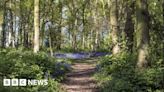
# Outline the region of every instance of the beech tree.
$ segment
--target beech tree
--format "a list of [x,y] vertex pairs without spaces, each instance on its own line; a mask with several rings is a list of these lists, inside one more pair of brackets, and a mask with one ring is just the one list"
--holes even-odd
[[40,22],[39,24],[39,0],[34,0],[34,32],[35,30],[34,37],[34,51],[36,54],[39,50],[39,30],[40,32],[39,26]]
[[147,0],[137,0],[136,3],[136,28],[137,26],[136,32],[137,48],[138,53],[138,57],[137,66],[140,68],[147,67],[149,62],[148,58],[149,54],[148,56],[149,40],[149,20],[148,9],[148,5]]
[[113,45],[112,52],[114,54],[116,54],[120,52],[120,48],[118,40],[119,40],[119,33],[120,35],[119,29],[118,16],[119,18],[118,13],[118,0],[110,0],[110,27],[112,32],[111,33]]

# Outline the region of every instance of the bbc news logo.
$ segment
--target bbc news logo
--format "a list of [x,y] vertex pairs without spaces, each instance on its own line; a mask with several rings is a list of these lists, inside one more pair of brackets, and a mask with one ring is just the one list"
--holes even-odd
[[48,80],[46,79],[42,80],[30,79],[3,79],[3,86],[25,86],[29,85],[30,86],[43,85],[48,85]]

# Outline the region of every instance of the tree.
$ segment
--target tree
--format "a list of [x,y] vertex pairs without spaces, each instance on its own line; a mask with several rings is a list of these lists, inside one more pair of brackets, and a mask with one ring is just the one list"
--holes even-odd
[[128,49],[128,50],[132,52],[133,46],[133,42],[134,38],[133,40],[134,36],[134,25],[132,16],[134,15],[134,2],[130,2],[130,5],[127,1],[126,4],[126,10],[125,8],[126,12],[125,10],[126,15],[126,19],[125,26],[124,30],[127,42],[126,41],[126,45]]
[[113,45],[114,45],[112,49],[112,53],[115,54],[119,53],[120,51],[119,43],[118,42],[119,36],[119,32],[118,17],[118,0],[111,0],[110,9],[110,25],[111,29],[112,33],[111,31]]
[[39,0],[34,0],[34,32],[35,30],[34,37],[34,53],[37,53],[39,50]]
[[13,23],[14,19],[13,21],[13,15],[14,17],[12,9],[13,8],[12,5],[13,5],[12,2],[13,4],[12,0],[10,0],[9,5],[9,10],[10,18],[9,22],[10,20],[9,24],[10,22],[9,35],[9,41],[8,39],[9,43],[8,41],[10,47],[11,45],[14,49],[15,45],[14,42],[15,44],[14,39],[15,39],[14,36],[14,32],[13,25],[14,27]]
[[149,27],[148,8],[147,0],[137,0],[136,3],[136,23],[137,21],[136,25],[137,29],[136,30],[136,34],[137,38],[136,36],[137,44],[138,57],[137,66],[139,68],[143,68],[147,66],[148,66],[148,55],[149,39]]
[[2,45],[2,48],[5,48],[6,40],[6,27],[5,29],[6,25],[6,21],[7,9],[6,10],[7,1],[4,1],[2,7],[3,5],[3,16],[2,29],[2,43],[1,41]]

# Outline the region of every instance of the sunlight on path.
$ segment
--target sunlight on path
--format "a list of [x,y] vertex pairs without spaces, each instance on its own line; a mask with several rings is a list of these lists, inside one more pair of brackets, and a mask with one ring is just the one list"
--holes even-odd
[[67,77],[63,84],[63,88],[68,92],[99,92],[97,91],[98,89],[96,83],[96,82],[92,77],[95,71],[95,64],[93,63],[91,63],[91,61],[94,62],[94,60],[92,61],[93,60],[89,61],[88,59],[89,63],[86,62],[88,60],[86,60],[85,59],[85,63],[81,62],[82,61],[78,62],[78,61],[73,64],[72,66],[73,70],[72,72],[67,74]]

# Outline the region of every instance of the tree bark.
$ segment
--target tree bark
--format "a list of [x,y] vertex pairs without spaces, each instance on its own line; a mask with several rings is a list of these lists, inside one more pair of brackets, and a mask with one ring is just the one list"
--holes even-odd
[[52,33],[52,28],[50,28],[49,33],[49,38],[48,36],[49,42],[50,54],[52,57],[53,55],[53,51],[52,44],[53,40],[52,42],[52,35],[51,37]]
[[39,0],[34,0],[34,32],[35,30],[34,37],[34,53],[37,53],[39,50]]
[[60,50],[61,48],[62,40],[61,42],[62,38],[62,20],[63,12],[62,14],[63,9],[63,5],[61,1],[59,1],[59,6],[60,16],[60,20],[58,30],[59,34],[58,37],[57,41],[58,39],[57,43],[58,41],[57,45],[57,49]]
[[[14,48],[15,46],[14,42],[15,43],[14,41],[15,37],[14,36],[13,23],[13,14],[11,10],[9,10],[10,12],[10,27],[9,34],[11,38],[8,40],[10,41],[9,44],[11,46]],[[11,6],[10,8],[12,8]]]
[[3,8],[3,17],[2,30],[2,48],[5,48],[6,40],[6,14],[7,16],[6,4],[7,2],[5,0]]
[[[0,20],[1,18],[0,25],[0,37],[2,37],[2,33],[3,29],[1,28],[3,28],[3,24],[4,20],[3,19],[3,15],[0,15]],[[2,41],[0,45],[1,47],[2,45]],[[3,39],[1,38],[0,38],[1,40]],[[1,13],[1,9],[0,11]]]
[[163,48],[162,46],[163,50],[163,54],[162,52],[163,56],[163,65],[164,63],[164,0],[163,0],[162,4],[163,12],[163,32],[162,30],[163,34],[162,32],[163,36],[162,40],[163,44]]
[[148,54],[149,38],[149,29],[148,24],[149,26],[148,10],[147,0],[137,0],[136,3],[136,27],[137,27],[136,34],[137,38],[136,36],[137,43],[138,55],[137,67],[140,68],[144,68],[148,66]]
[[131,5],[126,7],[126,15],[127,13],[126,18],[125,29],[124,30],[126,37],[127,42],[126,45],[128,47],[128,51],[131,51],[132,53],[133,47],[133,42],[134,38],[133,40],[134,36],[134,24],[132,18],[133,13],[134,15],[134,4],[132,3]]
[[111,31],[112,37],[112,41],[113,45],[112,52],[114,54],[116,54],[120,52],[120,47],[118,41],[120,32],[119,34],[119,32],[118,17],[118,8],[117,10],[118,6],[118,0],[111,0],[110,13],[110,25],[111,29],[112,33]]
[[15,40],[14,33],[14,29],[13,25],[14,27],[13,23],[14,19],[13,17],[14,15],[12,9],[12,3],[13,5],[12,0],[10,0],[9,3],[9,7],[8,11],[9,17],[8,16],[9,21],[8,25],[9,24],[8,38],[8,46],[12,46],[14,49],[15,45],[15,41],[14,43]]

